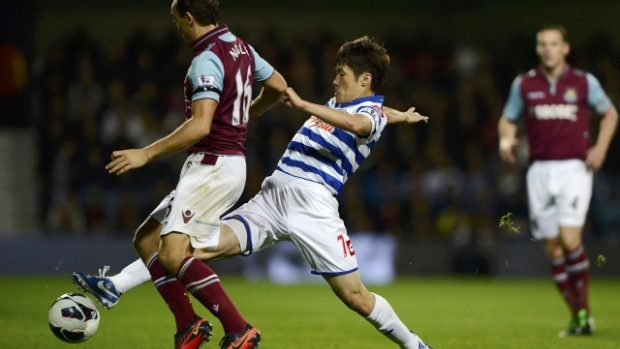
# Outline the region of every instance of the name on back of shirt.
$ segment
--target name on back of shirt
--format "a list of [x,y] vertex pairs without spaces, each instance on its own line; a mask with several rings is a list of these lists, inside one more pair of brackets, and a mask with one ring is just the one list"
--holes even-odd
[[236,44],[235,44],[229,52],[235,61],[241,55],[247,55],[248,53],[247,49],[242,45]]

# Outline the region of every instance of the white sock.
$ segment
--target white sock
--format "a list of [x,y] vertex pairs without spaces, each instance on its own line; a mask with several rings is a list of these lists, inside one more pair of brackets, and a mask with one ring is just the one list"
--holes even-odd
[[110,279],[113,283],[115,287],[119,292],[123,293],[129,290],[146,282],[151,281],[150,273],[149,271],[141,259],[137,259],[137,260],[128,265],[117,274],[110,277]]
[[398,317],[388,301],[379,295],[372,293],[375,297],[375,306],[370,314],[366,319],[376,328],[387,337],[401,346],[401,348],[410,349],[419,349],[422,342],[422,348],[426,347],[416,334],[412,333]]

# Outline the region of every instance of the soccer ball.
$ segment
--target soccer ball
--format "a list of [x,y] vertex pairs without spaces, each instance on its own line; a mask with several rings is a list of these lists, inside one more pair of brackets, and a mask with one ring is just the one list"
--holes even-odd
[[99,313],[93,301],[84,295],[79,293],[68,293],[62,295],[54,301],[49,310],[48,317],[50,327],[55,336],[66,342],[73,343],[81,342],[86,340],[94,335],[98,328],[100,318]]

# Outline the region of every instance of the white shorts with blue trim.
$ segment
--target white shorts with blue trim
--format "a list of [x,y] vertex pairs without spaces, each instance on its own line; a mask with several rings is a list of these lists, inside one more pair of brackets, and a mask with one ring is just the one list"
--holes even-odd
[[244,256],[265,249],[282,240],[291,241],[298,249],[311,268],[312,274],[329,275],[341,275],[356,271],[358,267],[356,255],[342,220],[339,216],[337,199],[321,184],[294,177],[276,170],[273,175],[265,179],[259,193],[247,203],[224,217],[222,223],[230,227],[238,237]]
[[553,239],[559,235],[559,227],[580,227],[584,225],[592,194],[593,178],[592,170],[587,169],[584,161],[575,159],[561,160],[534,161],[527,172],[527,188],[532,234],[535,239]]
[[161,236],[174,232],[189,235],[191,244],[194,248],[201,248],[216,247],[219,242],[221,217],[239,200],[245,184],[246,174],[245,158],[239,155],[219,156],[214,164],[204,164],[203,159],[206,154],[200,153],[189,154],[184,164],[176,188],[168,194],[150,215],[163,225]]

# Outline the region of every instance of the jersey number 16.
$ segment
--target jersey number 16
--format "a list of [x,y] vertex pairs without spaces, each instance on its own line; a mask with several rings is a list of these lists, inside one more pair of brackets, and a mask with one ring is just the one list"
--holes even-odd
[[249,66],[244,80],[243,78],[241,70],[238,70],[235,76],[236,95],[233,106],[232,115],[232,125],[239,125],[242,123],[247,123],[249,116],[249,109],[251,104],[252,96],[251,75],[252,73],[251,66]]

